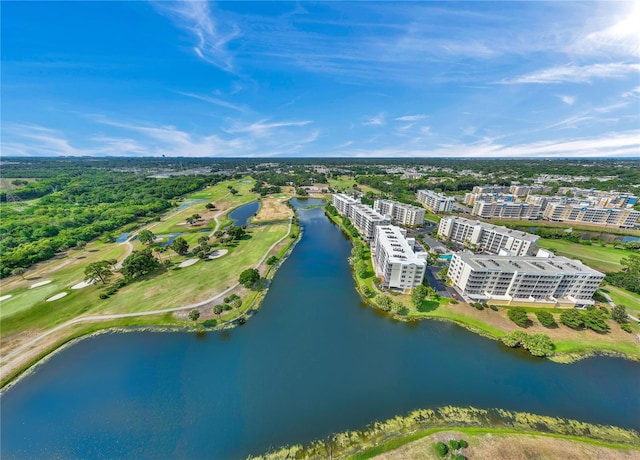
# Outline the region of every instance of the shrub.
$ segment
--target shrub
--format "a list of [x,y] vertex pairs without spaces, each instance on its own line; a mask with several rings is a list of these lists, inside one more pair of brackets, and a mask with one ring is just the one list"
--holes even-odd
[[223,301],[225,303],[230,303],[231,299],[230,297],[225,297]]
[[628,333],[631,333],[632,331],[631,326],[627,323],[621,323],[620,326],[622,330]]
[[526,336],[525,332],[516,330],[505,335],[501,338],[502,343],[509,347],[513,348],[522,345]]
[[467,448],[468,446],[468,444],[466,440],[460,440],[459,442],[460,448]]
[[453,459],[454,460],[467,460],[467,457],[462,454],[458,453],[452,457]]
[[215,327],[217,324],[217,320],[213,319],[208,319],[210,320],[205,320],[202,324],[203,326],[208,327]]
[[441,442],[437,442],[435,446],[436,451],[439,455],[443,457],[447,455],[449,451],[447,445]]
[[510,309],[508,312],[508,318],[512,320],[515,324],[521,327],[525,328],[529,326],[531,322],[526,312],[522,310],[516,309]]
[[105,292],[109,295],[112,295],[116,293],[118,290],[118,288],[116,287],[111,287]]
[[225,311],[229,311],[232,310],[233,307],[229,304],[224,304],[223,306],[223,310]]
[[376,298],[376,302],[383,311],[390,311],[392,307],[393,303],[393,302],[390,297],[389,297],[385,295],[381,295]]
[[474,302],[476,303],[472,303],[471,305],[478,310],[484,310],[482,303],[478,302]]
[[459,449],[460,446],[458,441],[456,440],[450,440],[449,442],[449,446],[451,450],[455,450]]
[[526,335],[523,345],[532,355],[540,357],[549,356],[553,353],[554,347],[553,343],[550,338],[550,337],[545,334],[536,333],[538,334]]
[[549,328],[558,326],[557,325],[557,323],[556,323],[552,314],[548,312],[543,311],[537,312],[535,314],[539,322],[544,326]]
[[600,333],[604,333],[608,332],[609,328],[607,322],[608,318],[608,314],[603,312],[599,309],[595,308],[590,308],[583,313],[582,317],[585,327],[586,327]]
[[196,309],[194,309],[189,312],[188,316],[190,320],[195,321],[200,317],[200,312]]
[[560,315],[560,322],[565,325],[573,329],[580,329],[584,324],[584,322],[580,311],[574,309],[563,311]]
[[498,307],[495,305],[491,304],[490,306],[489,304],[489,308],[494,311],[498,311]]
[[626,306],[624,305],[616,305],[611,311],[611,316],[613,320],[621,324],[629,322],[629,319],[626,310]]
[[101,293],[99,296],[99,298],[104,300],[105,299],[110,298],[108,297],[110,296],[105,293]]

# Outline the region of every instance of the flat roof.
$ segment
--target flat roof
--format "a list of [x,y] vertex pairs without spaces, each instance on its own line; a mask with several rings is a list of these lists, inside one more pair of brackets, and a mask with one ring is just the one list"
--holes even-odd
[[421,266],[426,266],[426,261],[425,260],[416,256],[413,250],[409,245],[405,237],[403,236],[399,227],[391,225],[384,225],[376,227],[376,231],[379,236],[378,241],[388,255],[391,262],[409,264],[413,264]]
[[442,220],[448,219],[458,221],[465,224],[473,226],[480,225],[484,229],[488,231],[494,231],[501,234],[511,236],[517,238],[534,242],[539,240],[539,236],[530,233],[512,229],[510,229],[504,226],[500,226],[489,223],[468,219],[468,218],[452,216],[443,218]]

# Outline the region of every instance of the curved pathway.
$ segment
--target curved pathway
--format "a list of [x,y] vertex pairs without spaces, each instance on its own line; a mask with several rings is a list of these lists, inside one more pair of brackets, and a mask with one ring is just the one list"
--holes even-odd
[[[102,321],[129,317],[146,316],[192,309],[201,307],[211,302],[218,300],[239,286],[238,282],[224,291],[202,301],[178,307],[156,310],[142,312],[102,315],[97,315],[81,317],[70,320],[44,333],[39,335],[18,347],[3,357],[2,361],[5,365],[7,360],[12,358],[36,344],[40,341],[48,336],[73,325],[85,322],[98,321]],[[289,223],[287,233],[268,248],[265,254],[253,268],[258,268],[265,260],[274,247],[290,235],[293,218],[292,214],[289,219]]]

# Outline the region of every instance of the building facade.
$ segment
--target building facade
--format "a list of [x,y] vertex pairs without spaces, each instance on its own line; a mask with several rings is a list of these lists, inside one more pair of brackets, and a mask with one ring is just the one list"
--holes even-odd
[[467,250],[453,255],[448,271],[448,275],[454,285],[463,291],[465,295],[475,301],[492,301],[505,304],[518,303],[527,303],[544,304],[552,306],[565,306],[584,307],[594,304],[593,296],[604,278],[603,274],[584,265],[580,262],[563,257],[510,257],[475,255]]
[[360,199],[356,199],[349,196],[345,194],[339,193],[341,194],[334,194],[332,197],[332,204],[340,214],[349,217],[350,211],[351,206],[358,204],[360,204]]
[[556,202],[547,203],[543,216],[547,220],[559,222],[575,222],[584,223],[621,228],[634,228],[640,219],[640,212],[630,208],[617,208],[593,206],[586,206],[578,204],[568,204]]
[[454,216],[442,218],[438,227],[438,236],[462,244],[472,245],[478,251],[497,254],[503,249],[516,256],[534,255],[539,236],[505,227]]
[[539,218],[541,214],[541,205],[530,203],[523,203],[500,201],[494,201],[490,202],[484,201],[476,201],[471,214],[484,218],[506,218],[535,220]]
[[419,207],[388,200],[379,199],[374,202],[374,210],[381,214],[390,216],[392,222],[401,224],[407,226],[423,226],[425,219],[425,209]]
[[390,225],[382,225],[376,227],[375,237],[371,246],[372,263],[377,276],[381,278],[383,287],[403,290],[409,290],[421,284],[423,280],[426,267],[426,254],[417,255],[413,250],[413,240],[405,238],[406,231],[396,226]]
[[446,212],[450,212],[453,210],[453,206],[455,202],[454,198],[445,196],[434,192],[430,190],[417,190],[417,201],[425,206],[434,213]]

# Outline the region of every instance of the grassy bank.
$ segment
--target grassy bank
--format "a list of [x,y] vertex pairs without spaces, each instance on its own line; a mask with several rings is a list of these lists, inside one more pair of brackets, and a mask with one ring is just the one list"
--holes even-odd
[[636,253],[631,250],[619,249],[611,247],[603,247],[599,245],[590,245],[575,243],[566,240],[541,238],[538,243],[539,246],[551,250],[555,253],[573,259],[579,259],[586,265],[602,272],[612,272],[619,271],[622,267],[619,261],[623,258]]
[[635,431],[612,426],[594,425],[573,420],[519,412],[513,412],[497,409],[460,408],[448,406],[435,409],[422,409],[413,411],[404,417],[398,416],[383,422],[374,422],[363,429],[335,434],[323,440],[318,440],[306,446],[296,445],[281,448],[254,458],[267,460],[285,458],[325,458],[330,454],[333,458],[367,459],[395,449],[435,433],[454,429],[467,435],[491,434],[497,436],[525,434],[564,439],[598,446],[640,452],[640,435]]
[[[548,335],[555,345],[555,350],[550,359],[557,362],[568,363],[597,354],[607,354],[621,356],[640,361],[640,348],[635,338],[640,331],[640,326],[634,323],[630,326],[635,333],[629,334],[621,330],[618,324],[609,319],[610,333],[600,334],[588,329],[574,330],[560,324],[555,329],[541,326],[534,313],[538,311],[546,311],[554,314],[558,323],[560,310],[556,309],[529,307],[500,307],[495,311],[488,308],[478,310],[465,303],[446,298],[426,299],[419,309],[414,306],[409,295],[389,291],[381,292],[374,284],[374,271],[369,257],[367,261],[367,273],[361,277],[354,270],[353,275],[356,288],[364,300],[374,308],[381,309],[376,300],[376,295],[385,295],[391,298],[395,305],[402,305],[405,309],[395,308],[386,313],[399,321],[407,321],[425,319],[433,319],[453,322],[473,332],[497,341],[508,333],[517,330],[523,330],[529,333],[540,333]],[[520,328],[506,316],[510,308],[517,308],[527,311],[532,324],[526,328]],[[349,236],[354,244],[360,240],[352,236],[343,225],[341,217],[330,215],[327,211],[327,216]]]
[[525,220],[503,219],[485,219],[486,221],[496,225],[501,225],[509,227],[525,227],[548,228],[555,229],[562,228],[566,229],[570,228],[576,231],[580,231],[613,234],[623,236],[640,236],[640,230],[634,229],[623,229],[612,227],[605,227],[597,225],[578,224],[570,222],[554,222],[543,220]]

